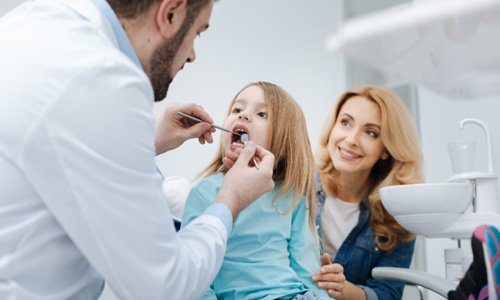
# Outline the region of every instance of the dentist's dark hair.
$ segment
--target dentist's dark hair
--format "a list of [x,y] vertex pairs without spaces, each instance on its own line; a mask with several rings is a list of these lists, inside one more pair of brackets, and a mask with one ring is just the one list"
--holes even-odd
[[[131,19],[135,18],[143,14],[153,5],[164,0],[106,0],[110,5],[118,16],[122,18]],[[188,14],[185,22],[192,22],[196,17],[199,13],[202,8],[206,7],[212,0],[187,0]]]

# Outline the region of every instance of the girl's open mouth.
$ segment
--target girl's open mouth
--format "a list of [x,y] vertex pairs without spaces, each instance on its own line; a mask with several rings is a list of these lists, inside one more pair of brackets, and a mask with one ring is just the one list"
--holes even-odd
[[231,145],[238,147],[244,147],[244,143],[241,139],[241,135],[246,134],[247,134],[249,138],[249,133],[247,128],[241,125],[237,125],[232,128],[232,132],[238,133],[236,134],[233,133],[231,136]]

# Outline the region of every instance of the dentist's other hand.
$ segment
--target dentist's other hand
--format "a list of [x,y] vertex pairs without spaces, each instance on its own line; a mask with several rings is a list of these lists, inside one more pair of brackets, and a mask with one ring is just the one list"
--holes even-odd
[[[252,203],[263,194],[274,189],[273,175],[274,155],[260,146],[256,146],[253,142],[249,142],[246,147],[238,151],[238,157],[232,157],[236,160],[231,160],[231,167],[224,177],[223,183],[216,201],[226,204],[230,209],[235,220],[240,212]],[[254,156],[259,162],[259,169],[255,168],[251,162]]]
[[[213,139],[212,134],[215,130],[211,125],[213,122],[212,118],[208,115],[202,107],[193,103],[189,104],[169,103],[166,106],[164,111],[157,124],[157,135],[155,143],[156,151],[157,155],[176,148],[183,144],[187,140],[193,138],[198,138],[200,144],[204,144],[205,142],[212,143]],[[177,114],[179,111],[196,117],[206,122],[194,122]]]
[[[223,158],[223,165],[229,169],[232,167],[238,158],[240,153],[243,148],[237,148],[232,151],[227,151],[226,150],[225,155]],[[254,159],[252,159],[252,161],[250,164],[251,166],[255,166]],[[255,161],[258,165],[258,159],[254,157],[255,159]]]

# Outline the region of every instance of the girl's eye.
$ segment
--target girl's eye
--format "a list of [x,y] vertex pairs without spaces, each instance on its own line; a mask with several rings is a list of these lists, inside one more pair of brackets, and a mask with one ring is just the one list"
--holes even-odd
[[235,107],[236,108],[234,108],[230,111],[233,113],[239,113],[243,110],[240,108]]
[[267,119],[268,115],[267,112],[258,112],[257,115],[262,118]]

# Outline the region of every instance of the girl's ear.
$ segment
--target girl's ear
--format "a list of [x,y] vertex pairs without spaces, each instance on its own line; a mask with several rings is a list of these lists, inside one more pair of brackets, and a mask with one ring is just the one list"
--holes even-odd
[[156,13],[156,22],[158,29],[165,39],[169,39],[175,35],[182,25],[186,17],[187,9],[187,0],[162,0],[159,5],[158,9]]
[[382,155],[381,154],[381,158],[382,160],[386,160],[389,158],[389,154],[386,149]]

